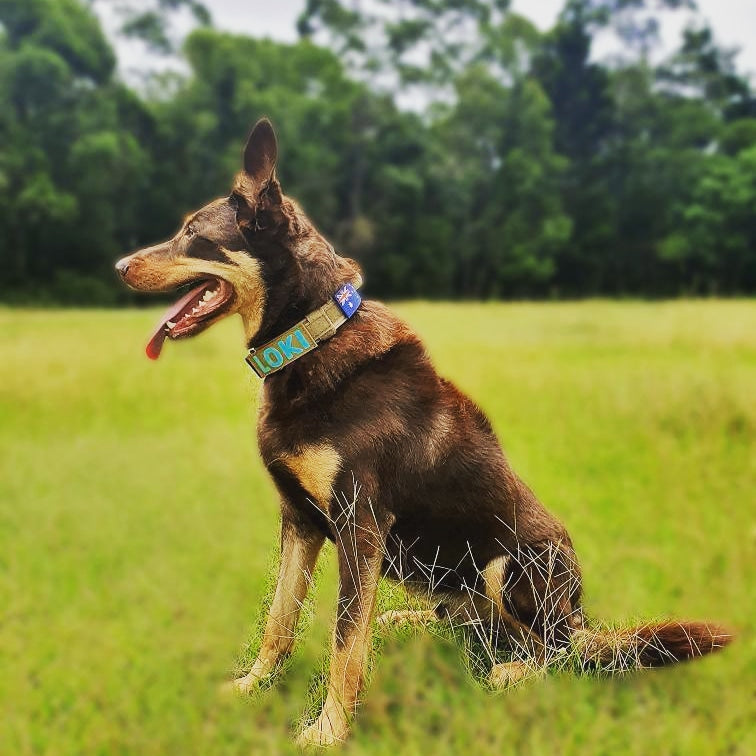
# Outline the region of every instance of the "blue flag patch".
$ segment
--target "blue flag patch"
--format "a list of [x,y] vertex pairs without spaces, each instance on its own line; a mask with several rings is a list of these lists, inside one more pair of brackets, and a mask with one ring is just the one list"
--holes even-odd
[[361,297],[357,291],[351,283],[346,283],[333,295],[333,299],[343,313],[345,317],[350,318],[358,308],[361,302]]

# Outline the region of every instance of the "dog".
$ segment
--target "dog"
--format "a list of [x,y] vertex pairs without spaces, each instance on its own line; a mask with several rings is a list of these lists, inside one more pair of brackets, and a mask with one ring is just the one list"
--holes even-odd
[[493,665],[490,680],[495,686],[510,683],[573,648],[588,667],[610,670],[651,667],[701,656],[727,645],[732,635],[712,623],[668,621],[612,632],[589,628],[581,608],[581,574],[569,535],[509,466],[487,418],[475,403],[437,373],[418,336],[382,303],[360,299],[361,270],[355,261],[339,255],[294,201],[283,194],[276,172],[277,140],[271,123],[263,118],[254,126],[243,152],[243,166],[228,197],[218,199],[187,217],[172,240],[124,256],[115,266],[126,285],[141,291],[168,291],[190,283],[191,289],[166,312],[148,342],[147,355],[156,360],[166,339],[188,339],[235,312],[241,316],[248,350],[247,362],[263,381],[257,431],[260,453],[281,497],[280,569],[258,656],[249,673],[234,682],[239,691],[248,691],[273,672],[292,647],[300,608],[308,590],[319,553],[326,539],[334,542],[338,558],[339,592],[326,698],[319,716],[298,736],[300,745],[330,745],[346,739],[364,677],[379,578],[387,577],[430,599],[428,610],[390,612],[382,621],[432,618],[482,627],[495,645],[509,644],[522,658]]

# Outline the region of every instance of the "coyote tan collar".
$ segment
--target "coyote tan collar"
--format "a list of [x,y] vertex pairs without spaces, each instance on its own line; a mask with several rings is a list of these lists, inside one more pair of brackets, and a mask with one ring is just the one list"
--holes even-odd
[[330,300],[280,335],[257,348],[250,349],[246,357],[246,361],[255,373],[263,380],[268,375],[282,369],[300,357],[316,348],[318,344],[334,335],[339,327],[345,323],[357,310],[361,303],[361,298],[355,286],[349,282],[339,288]]

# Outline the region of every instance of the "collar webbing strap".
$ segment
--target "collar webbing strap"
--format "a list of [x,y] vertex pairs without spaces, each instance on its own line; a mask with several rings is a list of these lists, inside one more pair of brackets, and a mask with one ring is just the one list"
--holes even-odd
[[280,335],[257,348],[250,349],[246,357],[246,361],[255,373],[263,379],[268,375],[282,369],[300,357],[316,348],[318,344],[334,335],[339,327],[351,317],[360,306],[361,298],[355,287],[350,282],[340,287],[330,300]]

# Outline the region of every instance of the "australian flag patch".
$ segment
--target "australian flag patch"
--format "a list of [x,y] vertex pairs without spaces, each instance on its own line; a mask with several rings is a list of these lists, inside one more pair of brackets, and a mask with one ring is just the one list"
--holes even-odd
[[361,303],[361,297],[357,291],[351,283],[346,283],[333,295],[333,299],[346,318],[350,318],[358,308]]

